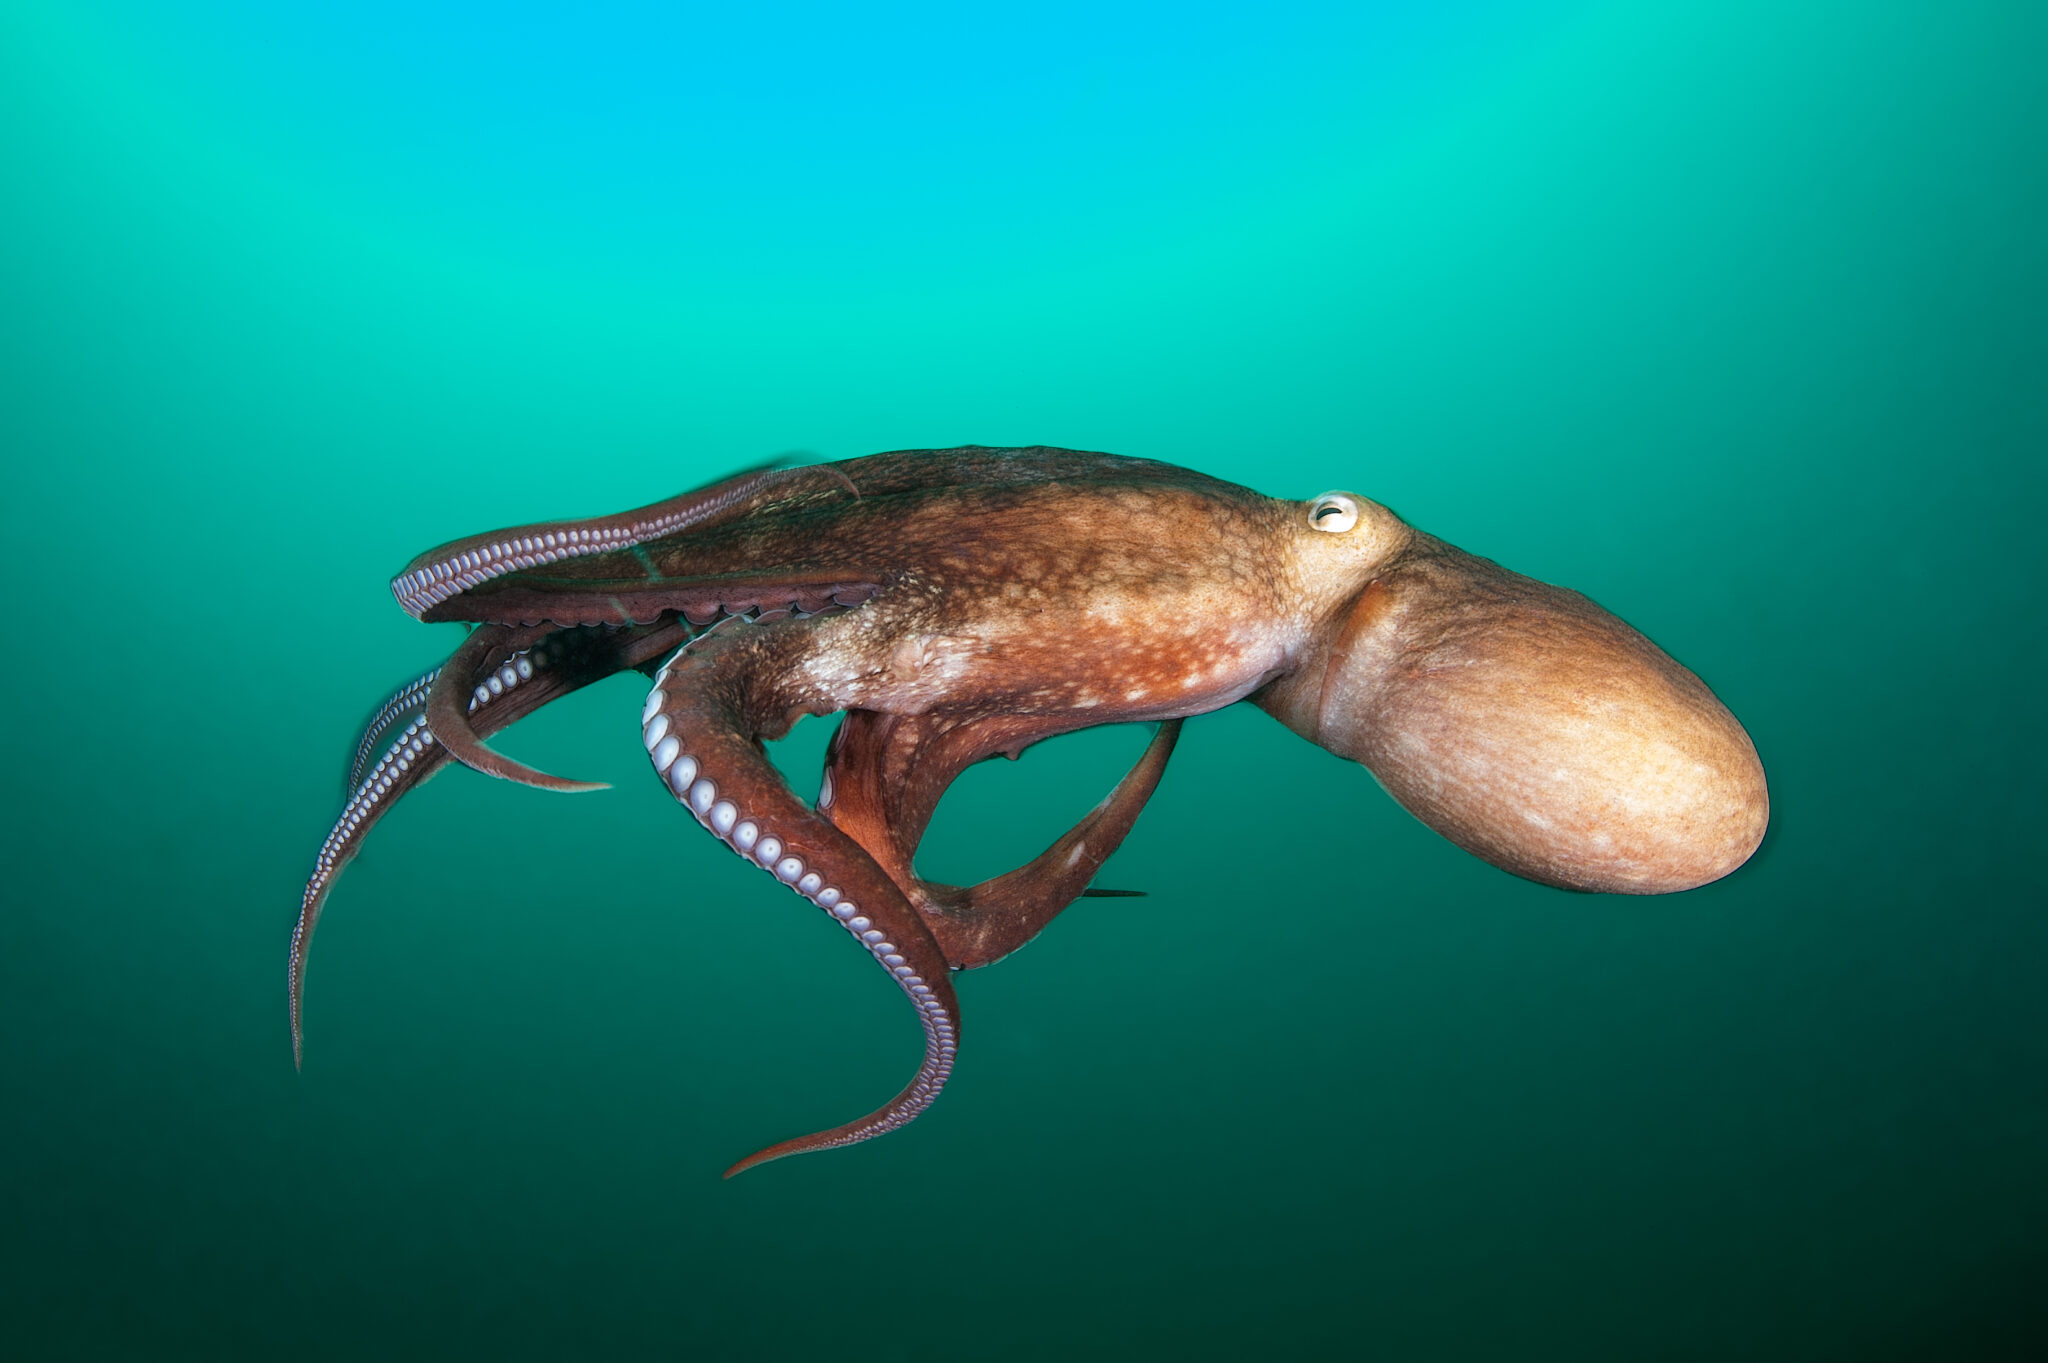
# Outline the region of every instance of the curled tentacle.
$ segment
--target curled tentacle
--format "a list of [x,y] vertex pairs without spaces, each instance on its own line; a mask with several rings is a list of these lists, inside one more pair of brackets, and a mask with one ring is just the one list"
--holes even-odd
[[469,714],[532,675],[532,663],[517,652],[540,632],[487,624],[474,630],[447,662],[431,686],[426,707],[427,724],[448,754],[464,765],[488,775],[547,790],[568,793],[580,793],[608,788],[607,783],[574,781],[544,773],[487,747],[472,728]]
[[425,618],[436,606],[493,579],[572,559],[624,550],[690,529],[718,523],[740,514],[755,498],[805,482],[827,481],[843,487],[857,499],[860,494],[843,470],[813,466],[783,470],[768,464],[646,507],[603,517],[520,526],[454,541],[415,558],[390,586],[400,605],[416,618]]
[[929,887],[950,911],[942,915],[941,939],[957,968],[970,969],[993,963],[1028,943],[1062,910],[1088,891],[1088,883],[1120,846],[1162,778],[1183,723],[1177,719],[1163,722],[1135,765],[1090,813],[1029,864],[953,894],[944,893],[951,887]]
[[[393,709],[393,704],[421,683],[403,688],[373,716],[371,728],[381,727],[393,736],[381,754],[354,785],[339,817],[319,850],[292,933],[288,962],[288,1007],[295,1065],[302,1060],[304,976],[312,938],[326,899],[342,869],[355,856],[369,830],[399,798],[448,765],[450,758],[416,701]],[[687,625],[677,624],[616,631],[562,631],[511,657],[512,679],[476,706],[463,730],[480,736],[494,733],[562,695],[619,670],[639,667],[668,650],[689,633]]]
[[768,1146],[727,1169],[728,1177],[771,1159],[860,1142],[908,1123],[935,1099],[952,1069],[958,1036],[958,1007],[944,954],[920,916],[889,876],[860,845],[797,798],[755,741],[775,725],[766,698],[749,695],[748,649],[771,628],[720,630],[679,652],[658,674],[643,713],[643,738],[653,763],[675,798],[723,842],[825,911],[861,943],[911,1001],[924,1033],[924,1055],[915,1076],[894,1099],[867,1116],[838,1127]]
[[832,742],[819,807],[878,860],[919,909],[956,970],[992,964],[1030,941],[1087,889],[1088,883],[1125,839],[1158,784],[1179,735],[1181,720],[1164,721],[1134,766],[1102,802],[1036,859],[1006,874],[966,888],[925,881],[912,870],[913,857],[942,795],[965,767],[1003,751],[1013,753],[1047,735],[1045,721],[1010,715],[961,723],[928,715],[908,716],[849,712]]
[[316,855],[315,866],[303,893],[301,908],[293,929],[288,957],[288,1010],[295,1067],[302,1065],[304,976],[311,942],[325,899],[344,866],[357,854],[368,831],[402,796],[448,764],[448,753],[438,745],[422,714],[412,716],[350,794],[339,817]]

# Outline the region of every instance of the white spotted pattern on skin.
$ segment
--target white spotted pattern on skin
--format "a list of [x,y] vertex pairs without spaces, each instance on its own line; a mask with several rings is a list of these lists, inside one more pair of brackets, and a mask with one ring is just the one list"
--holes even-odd
[[839,1136],[809,1148],[822,1149],[857,1143],[907,1124],[928,1107],[948,1080],[957,1050],[957,1024],[930,985],[840,889],[827,883],[820,868],[808,867],[800,857],[785,854],[785,844],[719,788],[696,757],[671,746],[678,737],[663,708],[669,698],[664,686],[682,649],[662,667],[648,700],[643,738],[651,759],[676,799],[722,842],[831,915],[884,967],[917,1009],[926,1041],[924,1061],[901,1103],[894,1103]]

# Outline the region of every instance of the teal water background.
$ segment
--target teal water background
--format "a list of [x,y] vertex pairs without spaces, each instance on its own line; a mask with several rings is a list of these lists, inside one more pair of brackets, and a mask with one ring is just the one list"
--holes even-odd
[[[1610,3],[782,8],[751,18],[664,6],[335,6],[13,0],[0,19],[0,515],[12,571],[0,928],[0,1350],[16,1358],[784,1358],[1991,1359],[2036,1357],[2048,1335],[2048,876],[2042,866],[2048,379],[2048,10],[2010,3]],[[452,772],[387,819],[332,899],[311,969],[306,1072],[293,1073],[284,1020],[285,937],[361,715],[457,641],[398,612],[384,582],[415,551],[474,529],[634,506],[785,450],[825,458],[964,442],[1057,444],[1162,458],[1289,496],[1351,486],[1464,547],[1590,593],[1702,674],[1750,728],[1772,780],[1774,829],[1752,865],[1710,889],[1656,900],[1567,896],[1493,872],[1410,821],[1368,779],[1245,707],[1191,723],[1161,792],[1103,880],[1151,897],[1081,903],[1018,957],[962,980],[965,1048],[954,1086],[908,1131],[719,1182],[739,1154],[868,1110],[911,1071],[916,1031],[895,992],[826,924],[683,819],[644,770],[629,679],[579,693],[502,742],[525,759],[617,788],[564,799]],[[931,871],[970,877],[1026,855],[1098,798],[1144,736],[1105,730],[969,774],[932,835]],[[792,737],[793,770],[814,772],[822,723]]]

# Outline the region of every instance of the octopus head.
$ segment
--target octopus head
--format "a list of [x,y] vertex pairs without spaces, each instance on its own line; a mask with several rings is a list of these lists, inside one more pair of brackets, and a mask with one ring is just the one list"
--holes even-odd
[[1305,505],[1292,550],[1311,635],[1299,667],[1261,691],[1257,702],[1303,737],[1367,767],[1402,806],[1455,843],[1516,875],[1575,890],[1655,894],[1697,887],[1736,870],[1758,847],[1768,821],[1768,795],[1761,763],[1744,728],[1699,679],[1635,630],[1582,595],[1535,581],[1412,530],[1385,508],[1353,494],[1330,493]]

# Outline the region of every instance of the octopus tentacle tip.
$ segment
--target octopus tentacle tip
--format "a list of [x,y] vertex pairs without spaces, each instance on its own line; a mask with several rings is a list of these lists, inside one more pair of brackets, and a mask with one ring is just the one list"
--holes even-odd
[[571,794],[588,793],[610,789],[611,783],[599,781],[585,781],[559,777],[530,768],[522,768],[525,774],[508,777],[520,783],[556,793]]
[[721,1175],[721,1180],[728,1180],[757,1167],[789,1157],[837,1147],[845,1142],[833,1138],[836,1132],[821,1132],[812,1136],[798,1137],[771,1144],[758,1150],[729,1166]]
[[848,492],[856,500],[861,499],[861,493],[850,477],[842,470],[829,464],[817,466],[823,473],[830,477]]
[[303,958],[295,952],[292,961],[291,977],[288,987],[288,1027],[295,1073],[303,1071],[303,1035],[302,1022],[304,1007],[304,999],[302,982]]
[[553,775],[508,757],[479,742],[459,740],[451,743],[443,733],[436,731],[436,736],[459,763],[485,775],[553,793],[576,794],[611,789],[609,782],[585,781]]
[[[471,712],[524,685],[536,669],[521,651],[532,642],[532,632],[485,624],[472,632],[431,682],[425,700],[424,715],[428,729],[450,757],[475,771],[524,785],[560,793],[578,793],[608,788],[605,783],[578,781],[549,774],[508,757],[489,747],[471,724]],[[496,653],[505,653],[519,660],[517,665],[492,661]]]
[[576,793],[608,788],[607,783],[581,781],[544,772],[503,754],[485,744],[467,724],[464,716],[443,709],[429,714],[429,727],[435,738],[452,758],[467,767],[487,775],[540,789],[563,793]]

